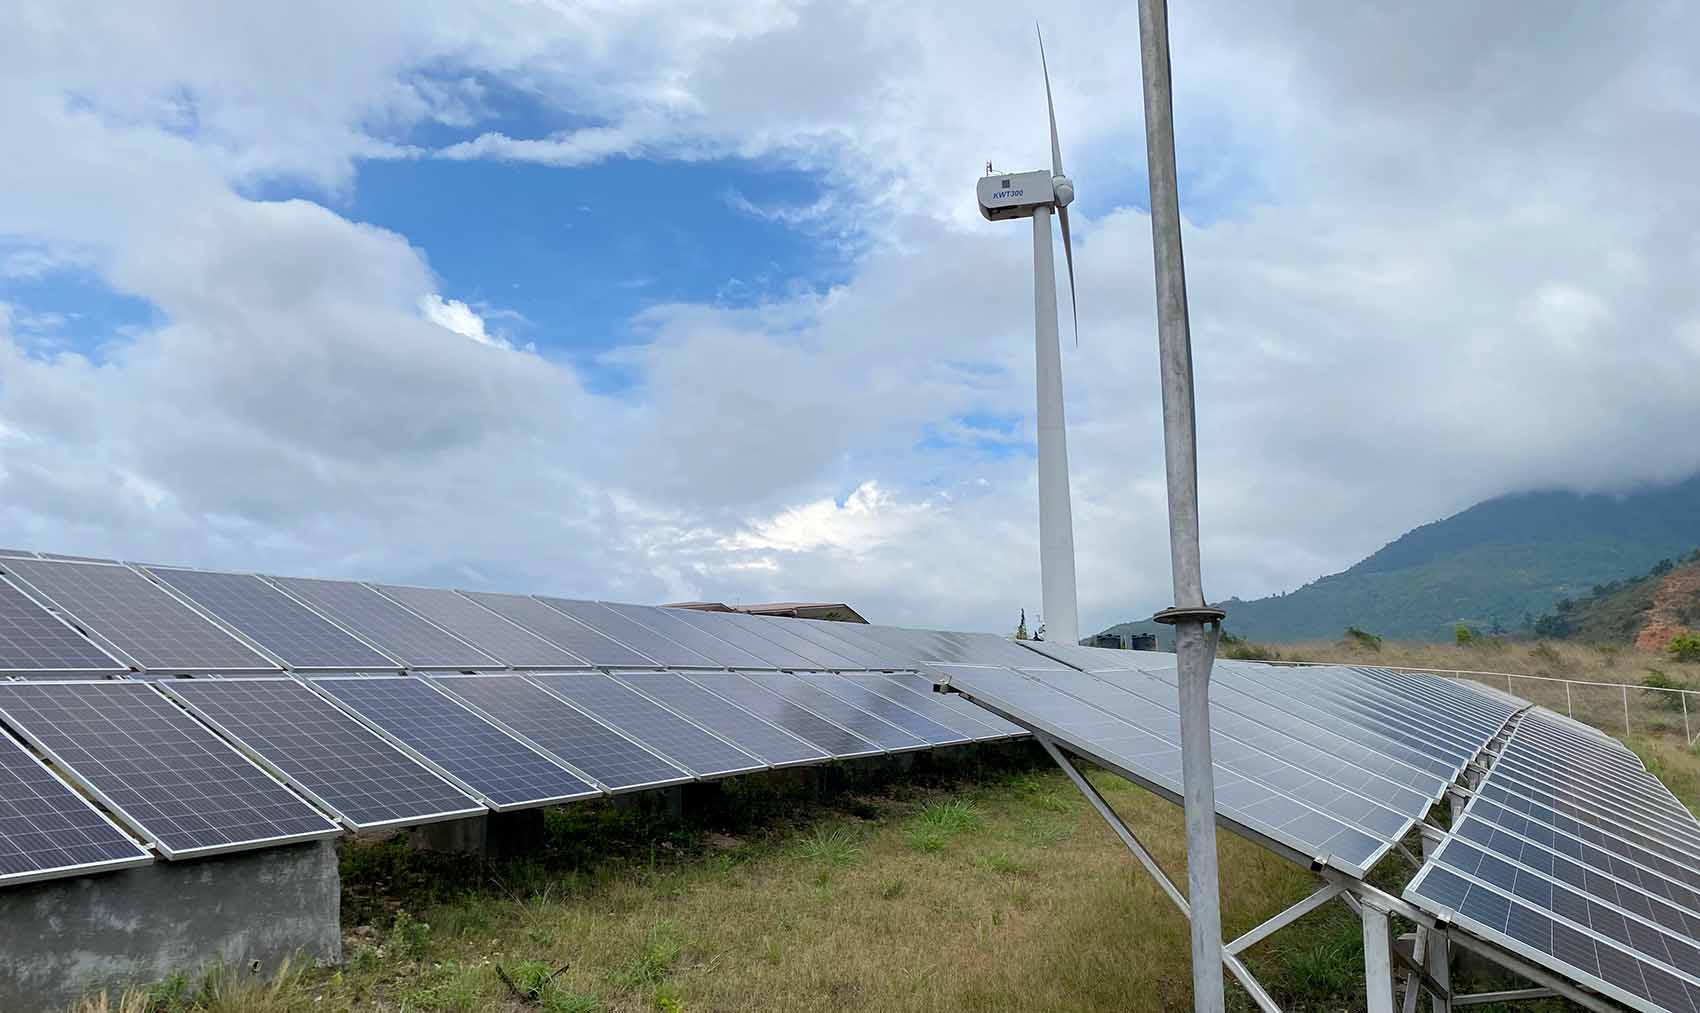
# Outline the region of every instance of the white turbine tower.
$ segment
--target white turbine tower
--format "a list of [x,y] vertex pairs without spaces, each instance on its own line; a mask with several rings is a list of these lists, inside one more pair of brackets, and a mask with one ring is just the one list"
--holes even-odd
[[1039,41],[1049,117],[1052,169],[1018,173],[988,173],[977,185],[978,202],[983,216],[994,221],[1031,217],[1034,222],[1035,344],[1043,622],[1049,639],[1071,644],[1079,640],[1078,613],[1055,277],[1050,220],[1054,208],[1059,221],[1067,265],[1077,341],[1078,325],[1068,208],[1074,197],[1073,183],[1064,173],[1041,35]]

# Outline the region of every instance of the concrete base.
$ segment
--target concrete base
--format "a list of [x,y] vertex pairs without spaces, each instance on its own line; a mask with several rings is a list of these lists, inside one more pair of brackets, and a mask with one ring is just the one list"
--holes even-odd
[[0,892],[0,1011],[60,1010],[88,992],[145,985],[178,972],[189,973],[216,962],[246,968],[256,965],[259,976],[274,974],[283,960],[340,962],[340,881],[335,843],[328,840],[175,863],[165,862],[106,874],[9,887]]
[[490,813],[465,819],[435,823],[412,828],[407,841],[415,848],[442,853],[472,855],[489,861],[534,856],[542,849],[545,835],[545,822],[542,808],[500,813]]

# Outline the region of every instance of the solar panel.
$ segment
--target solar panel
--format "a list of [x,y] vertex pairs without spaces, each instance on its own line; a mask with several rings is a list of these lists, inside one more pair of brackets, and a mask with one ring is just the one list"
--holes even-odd
[[870,675],[915,694],[922,694],[939,701],[942,706],[983,723],[1000,736],[1009,738],[1030,736],[1028,730],[974,704],[959,694],[935,692],[933,681],[928,677],[912,672],[877,672]]
[[531,680],[674,762],[701,777],[716,777],[765,769],[767,764],[602,673],[532,675]]
[[[884,673],[845,672],[839,674],[839,678],[918,713],[932,721],[970,740],[979,741],[1007,738],[1010,733],[993,727],[967,711],[947,704],[952,695],[931,692],[924,687],[914,688],[889,680]],[[988,719],[993,717],[989,712],[979,711]],[[968,704],[956,694],[955,698],[959,703]]]
[[501,810],[559,803],[602,794],[598,789],[473,713],[463,704],[423,680],[404,676],[380,677],[318,677],[310,682],[315,689],[324,692],[433,764]]
[[151,863],[152,857],[88,802],[54,776],[46,765],[7,734],[0,733],[0,820],[0,886],[111,870]]
[[0,673],[110,673],[126,671],[124,667],[104,651],[4,579],[0,577]]
[[959,745],[972,741],[972,736],[963,734],[947,724],[941,723],[923,715],[916,710],[857,683],[829,673],[806,672],[796,673],[793,677],[902,729],[934,746]]
[[1507,741],[1441,847],[1405,892],[1407,899],[1467,931],[1514,951],[1639,1010],[1700,1010],[1700,848],[1700,823],[1621,745],[1537,709],[1518,716]]
[[678,673],[667,671],[629,671],[613,673],[618,680],[678,714],[683,715],[775,767],[822,762],[831,758],[827,752],[697,685]]
[[654,609],[662,616],[695,629],[698,634],[717,640],[759,660],[762,666],[780,669],[810,669],[826,667],[818,664],[809,657],[786,648],[736,624],[732,619],[733,613],[717,613],[681,608]]
[[648,667],[657,664],[654,660],[564,614],[534,598],[521,595],[464,591],[459,593],[481,606],[584,659],[593,665],[607,667]]
[[165,690],[316,803],[338,814],[344,823],[357,830],[425,823],[484,814],[484,807],[294,679],[180,680],[164,685]]
[[60,609],[69,620],[114,647],[147,670],[175,672],[218,671],[276,671],[276,667],[152,582],[129,568],[117,565],[58,561],[7,559],[0,566]]
[[866,667],[852,660],[847,651],[835,650],[803,635],[787,626],[783,621],[740,613],[697,613],[710,616],[746,630],[762,639],[785,649],[809,662],[805,667],[831,670],[836,669],[857,669]]
[[[737,647],[726,641],[676,617],[673,613],[680,611],[655,607],[613,603],[600,603],[605,607],[632,621],[652,630],[708,659],[716,667],[734,668],[741,667],[767,668],[786,667]],[[774,649],[776,656],[788,657],[795,661],[803,660]]]
[[523,668],[542,667],[571,668],[585,666],[588,662],[451,590],[390,585],[372,585],[376,590],[472,645],[512,667]]
[[37,558],[36,553],[28,550],[0,549],[0,557]]
[[155,567],[148,573],[295,669],[394,669],[398,664],[253,575]]
[[45,552],[38,553],[41,559],[78,562],[109,563],[117,563],[118,561],[110,558]]
[[809,620],[764,616],[749,616],[750,620],[758,625],[759,630],[765,637],[772,631],[779,631],[811,643],[835,656],[840,656],[850,661],[849,667],[866,670],[879,670],[905,667],[893,662],[890,650],[875,649],[864,640],[836,636],[826,628],[836,626],[856,626],[861,624]]
[[685,677],[693,683],[806,741],[839,759],[879,755],[885,752],[882,747],[817,714],[730,672],[722,673],[690,673]]
[[[1157,723],[1135,724],[1138,707],[1118,704],[1114,713],[1026,674],[1002,667],[935,666],[952,687],[970,696],[973,700],[1057,742],[1061,746],[1178,802],[1182,793],[1181,760],[1177,732],[1153,731]],[[1309,806],[1264,783],[1252,780],[1221,761],[1234,759],[1234,752],[1218,748],[1215,774],[1217,815],[1235,829],[1306,867],[1318,860],[1360,879],[1393,843]]]
[[334,836],[341,829],[147,684],[124,681],[0,683],[0,719],[52,760],[58,769],[170,858],[177,859]]
[[621,733],[601,723],[521,676],[465,676],[437,678],[435,683],[526,740],[598,782],[612,793],[664,786],[693,780],[692,776]]
[[303,578],[274,578],[268,579],[308,605],[412,668],[433,669],[464,669],[500,667],[502,663],[468,645],[366,586],[353,582]]
[[740,674],[756,685],[826,718],[889,751],[896,752],[924,748],[929,744],[925,739],[836,697],[782,673],[741,672]]
[[651,663],[673,668],[707,668],[724,667],[650,628],[598,603],[537,595],[537,600],[639,653]]

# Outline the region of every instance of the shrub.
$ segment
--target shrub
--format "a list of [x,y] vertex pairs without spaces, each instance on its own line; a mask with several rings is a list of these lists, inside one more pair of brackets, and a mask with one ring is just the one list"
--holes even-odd
[[1666,647],[1667,653],[1675,660],[1681,662],[1700,662],[1700,635],[1685,633],[1673,637]]
[[1454,627],[1454,637],[1456,645],[1465,646],[1472,644],[1476,639],[1476,635],[1470,627],[1462,623],[1457,623]]
[[1357,648],[1377,652],[1381,650],[1384,638],[1353,625],[1346,628],[1343,632],[1342,642],[1346,647]]

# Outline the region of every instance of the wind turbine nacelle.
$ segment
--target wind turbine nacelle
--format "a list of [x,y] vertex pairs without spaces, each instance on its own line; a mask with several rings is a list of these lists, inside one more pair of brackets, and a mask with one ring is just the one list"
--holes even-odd
[[1037,207],[1057,204],[1052,173],[1046,169],[1031,172],[998,174],[982,177],[977,183],[977,195],[980,211],[985,218],[992,221],[1031,217]]

